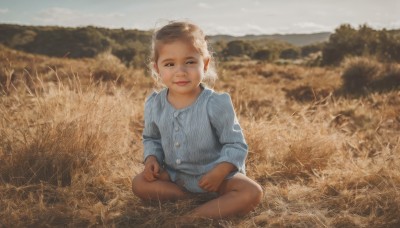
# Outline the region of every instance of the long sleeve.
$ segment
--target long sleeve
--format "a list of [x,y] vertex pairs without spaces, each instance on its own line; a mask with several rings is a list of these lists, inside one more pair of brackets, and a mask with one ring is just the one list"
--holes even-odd
[[154,121],[154,114],[153,112],[154,100],[157,94],[158,93],[154,93],[150,96],[149,96],[145,103],[144,114],[144,121],[145,119],[144,129],[142,135],[142,139],[144,147],[144,160],[151,155],[155,156],[160,164],[164,161],[164,154],[161,143],[161,136],[158,128]]
[[207,109],[210,121],[222,146],[220,158],[215,163],[228,162],[236,166],[239,172],[245,173],[245,160],[247,156],[247,151],[248,147],[246,142],[241,128],[238,121],[235,113],[233,107],[231,99],[229,95],[225,93],[226,94],[217,94],[210,98]]

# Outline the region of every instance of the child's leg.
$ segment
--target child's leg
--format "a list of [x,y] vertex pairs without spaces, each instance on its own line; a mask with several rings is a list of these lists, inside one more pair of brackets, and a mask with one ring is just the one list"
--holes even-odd
[[230,179],[224,181],[221,185],[219,191],[219,197],[208,202],[202,205],[197,208],[185,218],[183,218],[183,221],[193,218],[223,218],[235,215],[242,215],[246,214],[252,210],[260,203],[263,194],[262,189],[259,184],[255,182],[241,173],[238,173]]
[[188,193],[184,191],[170,180],[168,173],[164,170],[160,172],[160,177],[157,181],[150,182],[144,179],[143,173],[138,174],[137,176],[133,178],[132,183],[132,190],[135,195],[144,200],[152,200],[152,199],[164,201],[165,200],[171,200],[184,199],[189,197]]

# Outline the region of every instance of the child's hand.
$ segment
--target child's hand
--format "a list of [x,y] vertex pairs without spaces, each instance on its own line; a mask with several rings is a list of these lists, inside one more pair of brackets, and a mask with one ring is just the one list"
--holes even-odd
[[200,180],[198,184],[203,190],[210,192],[216,192],[218,191],[221,184],[229,173],[236,169],[236,168],[233,164],[226,162],[222,162],[224,163],[220,163],[217,165],[210,171],[203,176]]
[[154,156],[150,156],[146,159],[145,164],[144,173],[144,177],[147,181],[151,182],[156,180],[159,178],[160,172],[160,166],[157,160]]
[[214,167],[214,169],[204,175],[200,180],[198,184],[202,189],[208,192],[217,192],[219,188],[225,177],[220,171],[219,173],[217,168],[216,170]]

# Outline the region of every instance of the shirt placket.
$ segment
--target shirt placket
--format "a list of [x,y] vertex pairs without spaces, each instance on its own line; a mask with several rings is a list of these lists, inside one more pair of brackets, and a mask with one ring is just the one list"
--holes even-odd
[[179,111],[175,111],[173,115],[174,115],[173,127],[174,151],[176,156],[175,161],[175,166],[177,167],[181,165],[182,163],[184,137],[182,126],[180,119],[182,118],[183,114],[183,113]]

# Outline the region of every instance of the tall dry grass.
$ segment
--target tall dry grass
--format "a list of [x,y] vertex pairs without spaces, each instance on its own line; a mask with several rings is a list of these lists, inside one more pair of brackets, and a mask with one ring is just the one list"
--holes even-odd
[[[1,118],[0,130],[1,140],[0,167],[1,209],[0,220],[3,226],[39,226],[68,224],[75,226],[98,224],[105,224],[105,217],[111,207],[118,205],[122,187],[129,193],[130,178],[135,170],[139,170],[134,155],[139,152],[137,142],[132,139],[133,133],[129,127],[141,125],[131,117],[142,111],[138,105],[138,111],[129,100],[129,93],[114,88],[113,94],[109,95],[110,88],[102,85],[81,86],[78,78],[71,78],[68,84],[60,82],[43,84],[39,78],[35,78],[34,83],[42,84],[34,87],[41,88],[33,91],[26,87],[25,91],[7,96],[1,96],[0,110]],[[134,198],[128,193],[130,199]]]
[[[105,60],[66,61],[3,51],[9,62],[2,62],[1,68],[7,72],[14,69],[16,79],[6,88],[3,83],[0,105],[0,227],[54,226],[86,227],[91,226],[122,227],[163,227],[174,226],[173,220],[208,199],[200,197],[176,202],[142,202],[130,192],[130,178],[142,170],[142,155],[141,132],[143,128],[143,107],[144,99],[152,89],[152,81],[139,69],[130,69],[118,64],[117,68],[108,67]],[[249,61],[222,63],[219,70],[220,79],[215,86],[215,90],[230,92],[249,146],[249,155],[247,161],[247,174],[261,184],[265,193],[262,203],[252,212],[245,216],[222,220],[204,220],[192,225],[200,227],[396,227],[400,225],[400,136],[400,92],[396,90],[373,92],[360,97],[345,97],[336,92],[342,89],[342,73],[347,68],[313,68],[298,66],[280,66]],[[43,66],[50,62],[53,66],[50,71],[23,71],[25,64],[21,56],[27,61],[40,60]],[[96,69],[106,71],[111,75],[108,80],[92,77]],[[119,75],[123,75],[124,81],[118,81]],[[29,83],[23,78],[29,76]]]

